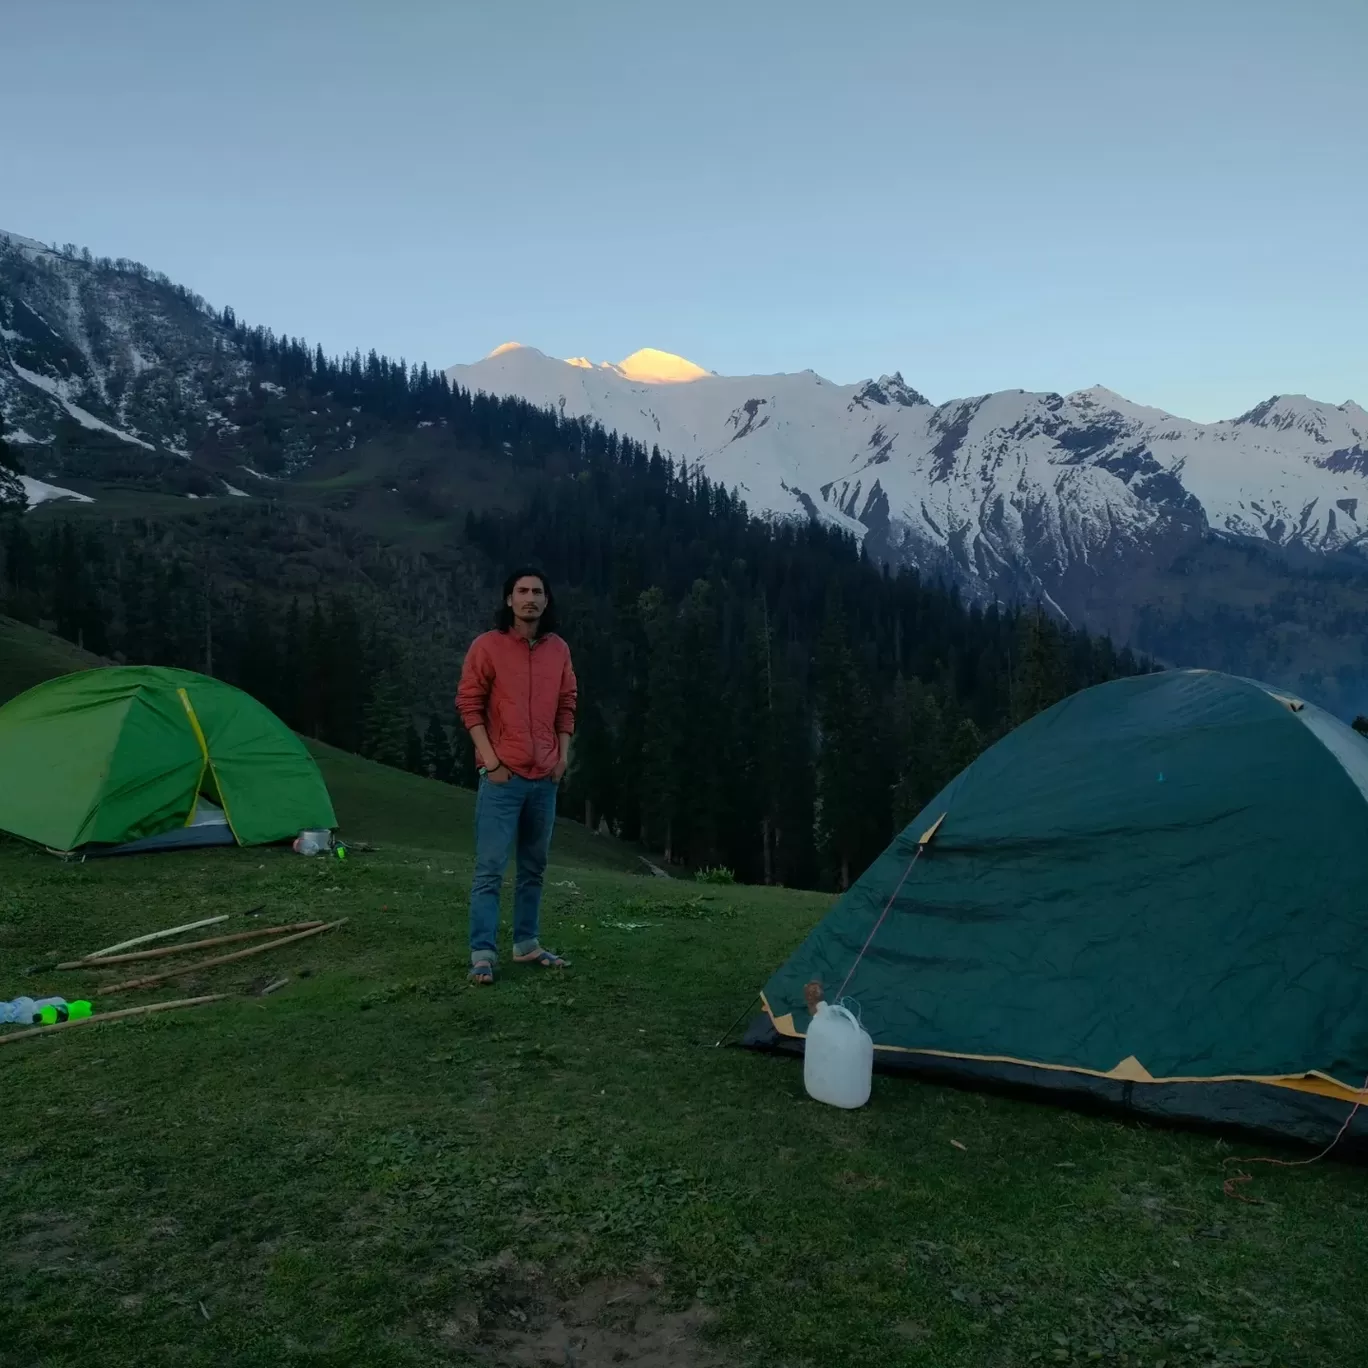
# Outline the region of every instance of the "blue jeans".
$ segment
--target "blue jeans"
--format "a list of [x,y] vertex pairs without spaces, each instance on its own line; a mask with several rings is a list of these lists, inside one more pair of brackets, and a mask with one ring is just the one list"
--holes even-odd
[[555,819],[557,785],[551,779],[532,781],[513,774],[505,784],[493,784],[482,778],[478,789],[475,819],[476,850],[475,869],[470,898],[470,942],[472,962],[496,963],[500,889],[511,852],[516,848],[516,878],[513,927],[514,954],[525,954],[538,947],[541,895]]

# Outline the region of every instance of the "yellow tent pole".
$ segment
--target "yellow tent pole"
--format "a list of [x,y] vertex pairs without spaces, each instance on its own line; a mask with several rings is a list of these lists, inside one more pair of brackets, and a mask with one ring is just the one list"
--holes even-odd
[[198,805],[199,791],[206,768],[214,773],[219,800],[227,822],[236,840],[241,844],[234,827],[225,794],[212,761],[201,725],[192,705],[187,690],[181,686],[177,691],[202,752],[203,762],[199,780],[196,786],[195,802],[185,826],[191,825]]

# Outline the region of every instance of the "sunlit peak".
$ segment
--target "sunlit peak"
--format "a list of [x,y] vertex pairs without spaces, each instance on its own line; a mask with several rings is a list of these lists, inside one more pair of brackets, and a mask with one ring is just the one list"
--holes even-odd
[[654,348],[645,348],[635,352],[615,367],[625,378],[643,383],[660,384],[686,383],[706,377],[708,372],[685,358]]

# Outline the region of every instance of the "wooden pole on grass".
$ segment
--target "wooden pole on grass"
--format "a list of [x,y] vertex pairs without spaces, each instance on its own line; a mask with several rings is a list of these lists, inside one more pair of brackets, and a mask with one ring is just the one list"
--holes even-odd
[[159,948],[116,955],[106,955],[95,958],[85,958],[63,962],[54,966],[59,970],[70,970],[96,968],[104,966],[179,955],[190,951],[315,928],[323,925],[321,918],[298,923],[268,927]]
[[83,958],[91,959],[103,956],[154,940],[161,939],[222,922],[228,919],[229,913],[136,937],[88,954]]
[[0,1036],[0,1046],[77,1026],[83,1026],[214,1002],[225,998],[230,995],[221,993],[146,1005],[105,1014],[101,1014],[38,1027]]
[[101,995],[155,986],[169,979],[188,975],[206,969],[254,955],[328,931],[344,924],[349,919],[343,918],[336,922],[325,924],[287,936],[275,938],[263,944],[230,954],[199,961],[154,975],[117,984],[100,990]]

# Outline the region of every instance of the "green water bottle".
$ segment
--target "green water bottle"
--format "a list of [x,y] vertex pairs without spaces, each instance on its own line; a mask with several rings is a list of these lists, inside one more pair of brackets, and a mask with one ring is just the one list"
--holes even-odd
[[66,1004],[44,1006],[36,1016],[35,1024],[51,1025],[68,1020],[79,1020],[92,1015],[92,1004],[84,999]]

